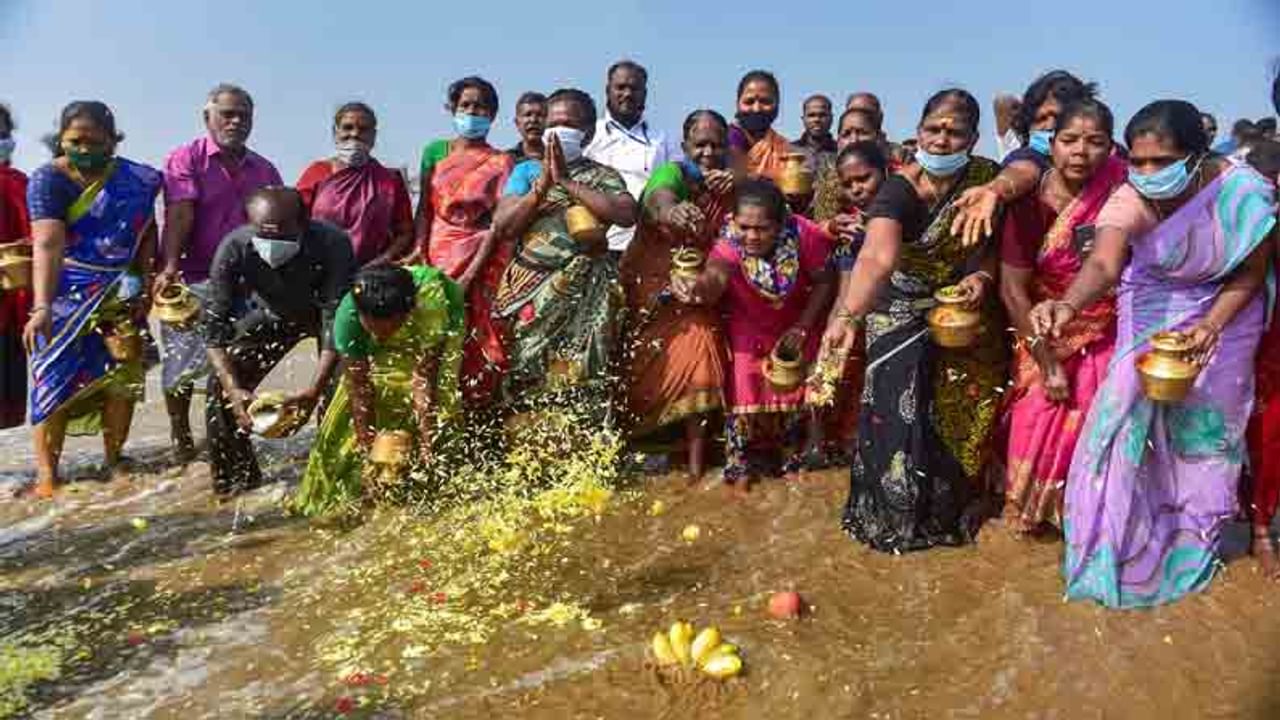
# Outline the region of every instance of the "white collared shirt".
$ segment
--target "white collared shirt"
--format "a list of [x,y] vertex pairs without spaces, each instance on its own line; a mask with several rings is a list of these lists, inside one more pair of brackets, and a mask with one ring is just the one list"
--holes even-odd
[[[587,158],[617,170],[624,179],[629,193],[638,201],[651,173],[663,163],[684,159],[679,144],[670,143],[665,133],[652,127],[642,118],[634,127],[626,128],[607,112],[597,121],[595,134],[591,143],[583,153]],[[624,251],[634,235],[634,228],[610,227],[608,231],[609,250]]]

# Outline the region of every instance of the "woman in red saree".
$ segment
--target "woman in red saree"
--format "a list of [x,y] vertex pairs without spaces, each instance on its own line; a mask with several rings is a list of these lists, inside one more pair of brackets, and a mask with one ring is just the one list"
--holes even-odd
[[627,299],[628,319],[624,342],[626,402],[633,422],[632,436],[642,439],[653,437],[678,424],[683,426],[687,448],[689,481],[699,480],[705,470],[708,415],[722,409],[726,359],[718,312],[714,308],[674,302],[670,286],[673,253],[682,248],[694,248],[707,257],[732,208],[733,175],[725,169],[728,125],[724,118],[713,110],[696,110],[685,120],[682,139],[686,161],[666,163],[655,170],[642,193],[643,214],[636,237],[622,257],[619,276]]
[[[14,288],[0,291],[0,428],[14,427],[24,424],[27,387],[27,369],[26,354],[22,344],[22,333],[31,303],[30,288]],[[30,244],[30,228],[26,203],[27,177],[9,164],[14,147],[12,117],[7,107],[0,105],[0,244],[21,242]]]
[[467,335],[463,349],[462,386],[464,401],[470,405],[485,405],[495,398],[508,361],[501,327],[493,317],[493,298],[511,257],[513,244],[496,237],[492,231],[492,216],[514,163],[512,156],[489,145],[486,139],[499,103],[495,87],[480,77],[466,77],[451,84],[448,93],[456,138],[432,142],[424,149],[421,165],[421,194],[416,221],[420,255],[459,284],[465,293]]
[[1113,192],[1126,181],[1125,163],[1112,154],[1113,119],[1110,110],[1099,101],[1085,100],[1070,104],[1060,112],[1052,146],[1052,166],[1036,191],[1012,205],[1004,225],[1001,254],[1001,296],[1019,334],[1013,375],[1014,385],[1008,397],[1005,417],[1008,436],[1005,519],[1015,531],[1028,534],[1062,526],[1062,507],[1068,470],[1084,419],[1106,371],[1114,348],[1116,315],[1115,296],[1108,297],[1081,311],[1059,338],[1036,337],[1027,315],[1036,302],[1061,298],[1074,279],[1088,253],[1095,218]]
[[[1273,308],[1271,323],[1262,337],[1256,359],[1256,404],[1247,429],[1247,441],[1251,472],[1242,501],[1251,519],[1252,529],[1251,551],[1268,577],[1280,581],[1280,554],[1270,532],[1280,501],[1280,326]],[[1255,144],[1248,156],[1248,162],[1269,180],[1280,187],[1280,143],[1264,141]],[[1273,258],[1280,258],[1280,236],[1274,236]],[[1280,78],[1276,86],[1280,90]]]
[[344,104],[334,116],[335,156],[315,162],[305,169],[296,185],[312,217],[329,222],[347,232],[351,239],[357,262],[361,267],[388,264],[408,254],[411,248],[413,226],[411,202],[404,178],[399,172],[386,168],[369,155],[376,140],[377,120],[373,110],[362,102]]

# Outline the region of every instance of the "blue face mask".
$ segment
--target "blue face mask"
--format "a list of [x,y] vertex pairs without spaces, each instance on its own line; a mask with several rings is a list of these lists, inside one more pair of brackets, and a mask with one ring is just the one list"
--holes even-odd
[[1164,200],[1173,198],[1182,194],[1190,184],[1191,176],[1187,164],[1192,156],[1188,156],[1157,171],[1149,174],[1141,174],[1130,168],[1128,175],[1128,181],[1141,195],[1152,200]]
[[915,159],[927,173],[936,177],[950,177],[968,165],[970,158],[969,151],[965,150],[947,155],[936,155],[921,148],[915,152]]
[[466,139],[480,139],[486,137],[492,124],[492,119],[484,116],[459,113],[454,115],[453,120],[454,129],[459,136]]
[[1054,131],[1050,130],[1035,130],[1030,133],[1028,147],[1039,154],[1048,157],[1051,153],[1051,144],[1054,137]]

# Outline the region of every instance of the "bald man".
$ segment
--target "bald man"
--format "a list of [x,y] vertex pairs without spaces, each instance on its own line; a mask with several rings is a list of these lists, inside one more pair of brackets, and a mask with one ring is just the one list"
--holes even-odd
[[287,397],[285,405],[305,422],[328,387],[338,360],[331,335],[336,308],[348,289],[356,265],[350,240],[344,232],[330,225],[308,220],[300,194],[293,188],[274,186],[256,191],[245,204],[249,223],[229,233],[218,246],[210,271],[209,299],[204,306],[204,338],[213,372],[209,380],[206,422],[214,490],[221,495],[230,495],[262,485],[262,476],[248,435],[252,423],[247,411],[259,382],[305,337],[318,337],[321,351],[314,377],[306,388]]

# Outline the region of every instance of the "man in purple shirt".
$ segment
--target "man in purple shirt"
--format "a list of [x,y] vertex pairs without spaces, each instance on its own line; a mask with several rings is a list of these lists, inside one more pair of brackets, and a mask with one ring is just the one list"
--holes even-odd
[[[253,123],[253,99],[242,87],[221,83],[209,92],[203,115],[208,134],[176,149],[166,159],[164,174],[165,219],[161,240],[162,269],[155,281],[154,293],[180,278],[200,297],[205,298],[205,285],[216,249],[226,235],[247,222],[245,202],[259,188],[284,184],[274,164],[246,147]],[[206,353],[199,332],[161,325],[161,339],[164,347],[162,381],[175,451],[180,461],[190,460],[194,453],[189,416],[194,381],[208,372]]]

